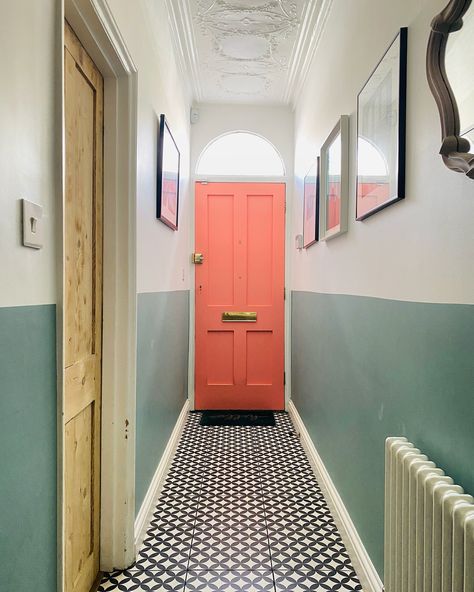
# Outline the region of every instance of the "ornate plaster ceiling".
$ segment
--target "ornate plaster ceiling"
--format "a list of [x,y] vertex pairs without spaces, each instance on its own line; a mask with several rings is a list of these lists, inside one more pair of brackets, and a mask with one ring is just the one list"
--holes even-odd
[[167,0],[173,32],[183,71],[190,80],[195,101],[214,102],[291,103],[301,88],[330,7],[331,0]]

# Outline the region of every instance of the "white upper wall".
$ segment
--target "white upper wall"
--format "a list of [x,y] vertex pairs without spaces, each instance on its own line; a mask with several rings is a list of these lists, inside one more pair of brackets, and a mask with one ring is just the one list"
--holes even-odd
[[[60,221],[56,215],[56,207],[61,201],[61,126],[60,115],[62,35],[61,3],[53,0],[38,2],[17,0],[0,4],[0,51],[4,57],[1,67],[0,140],[0,176],[2,183],[0,194],[0,306],[13,306],[56,302],[58,291],[56,271],[60,248]],[[138,71],[138,168],[137,191],[137,287],[139,292],[189,289],[190,218],[189,179],[190,129],[189,120],[190,97],[187,93],[184,79],[175,62],[164,2],[152,0],[109,0],[109,4]],[[161,112],[166,115],[181,152],[181,186],[179,232],[173,232],[156,219],[156,190],[158,119]],[[21,198],[26,198],[43,205],[44,211],[45,244],[43,249],[38,251],[21,246]]]
[[[329,18],[311,67],[306,85],[295,109],[295,187],[293,221],[293,235],[302,233],[303,179],[324,141],[342,113],[351,115],[351,161],[349,230],[347,234],[300,252],[293,248],[292,275],[292,290],[350,294],[415,301],[462,303],[474,303],[474,181],[447,170],[438,154],[441,134],[437,108],[428,87],[425,71],[426,48],[432,19],[446,4],[446,0],[361,0],[357,2],[334,0]],[[361,222],[355,222],[356,162],[356,96],[401,26],[409,26],[408,48],[407,171],[406,199]]]
[[[0,15],[0,53],[3,57],[1,61],[0,120],[0,307],[54,303],[56,296],[55,273],[55,206],[59,187],[58,166],[60,134],[55,114],[61,106],[56,103],[55,83],[58,79],[59,49],[57,31],[59,13],[55,0],[33,2],[26,0],[1,2]],[[21,241],[21,197],[43,205],[45,236],[44,249],[38,250],[23,247]]]
[[229,104],[201,104],[197,106],[199,113],[199,122],[191,126],[191,170],[194,175],[199,157],[206,146],[213,140],[223,134],[234,131],[248,131],[261,135],[271,142],[280,154],[285,164],[286,176],[291,179],[293,173],[294,147],[293,113],[289,107],[269,106],[260,106]]
[[[189,236],[190,228],[189,169],[190,133],[189,114],[191,99],[186,89],[184,79],[176,63],[173,48],[165,2],[153,0],[109,0],[109,4],[138,71],[138,137],[137,200],[137,292],[156,292],[189,289],[190,265],[190,245]],[[159,117],[162,112],[166,115],[172,133],[181,153],[181,174],[179,212],[179,229],[176,233],[156,219],[157,146]]]

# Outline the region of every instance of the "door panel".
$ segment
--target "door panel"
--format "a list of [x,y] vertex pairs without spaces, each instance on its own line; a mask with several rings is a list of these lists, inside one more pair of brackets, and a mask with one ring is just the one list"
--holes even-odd
[[249,305],[271,305],[274,287],[273,266],[273,195],[248,195],[247,200],[246,224],[247,238],[247,301]]
[[65,255],[65,298],[64,307],[65,327],[64,472],[64,576],[66,592],[89,592],[99,573],[100,470],[101,349],[102,303],[102,207],[103,81],[99,72],[66,22],[65,29],[65,114],[66,136]]
[[[284,409],[284,222],[285,186],[281,184],[215,183],[208,184],[196,183],[196,252],[204,254],[204,262],[196,267],[196,381],[195,403],[197,409]],[[256,322],[223,322],[223,312],[256,312]]]
[[234,333],[230,331],[209,331],[207,337],[208,356],[207,357],[207,385],[221,386],[234,384]]
[[215,195],[209,197],[207,226],[208,238],[208,259],[209,305],[232,305],[234,301],[234,263],[235,253],[234,236],[235,216],[233,195]]

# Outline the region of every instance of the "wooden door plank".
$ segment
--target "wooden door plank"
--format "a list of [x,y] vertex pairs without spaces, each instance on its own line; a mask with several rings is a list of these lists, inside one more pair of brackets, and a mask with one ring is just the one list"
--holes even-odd
[[99,570],[100,529],[100,438],[101,404],[102,310],[103,173],[103,80],[99,72],[70,27],[65,22],[65,106],[66,144],[65,249],[65,340],[64,465],[65,544],[64,548],[65,592],[89,592],[95,581]]

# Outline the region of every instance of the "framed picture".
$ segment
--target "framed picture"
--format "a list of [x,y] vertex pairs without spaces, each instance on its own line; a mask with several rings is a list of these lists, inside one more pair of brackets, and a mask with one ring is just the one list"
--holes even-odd
[[347,232],[348,224],[349,163],[349,119],[348,115],[343,115],[321,148],[320,161],[320,240],[328,240]]
[[303,247],[307,248],[319,240],[319,177],[320,159],[318,156],[316,161],[312,166],[305,177],[304,182],[304,196],[303,219]]
[[363,220],[405,197],[405,164],[407,65],[407,29],[403,27],[379,63],[358,96],[357,190],[356,207],[356,220]]
[[160,116],[159,132],[158,155],[157,188],[157,218],[165,224],[174,230],[178,229],[179,188],[180,178],[180,153],[172,135],[166,120],[165,115]]

